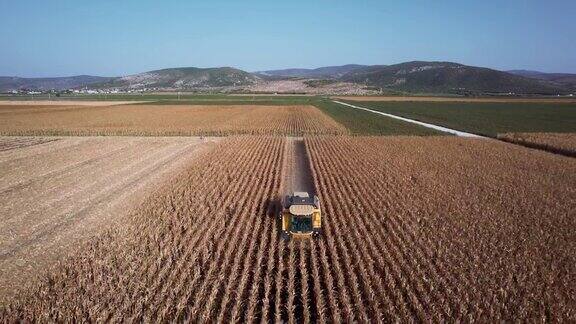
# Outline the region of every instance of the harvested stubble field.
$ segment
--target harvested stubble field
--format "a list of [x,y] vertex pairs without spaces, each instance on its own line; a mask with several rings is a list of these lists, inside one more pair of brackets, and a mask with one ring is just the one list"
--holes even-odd
[[284,139],[276,137],[234,137],[223,140],[217,148],[190,163],[187,170],[134,211],[128,222],[102,236],[48,274],[47,279],[0,310],[0,316],[6,320],[61,320],[69,318],[118,322],[136,320],[183,320],[214,322],[274,321],[281,322],[425,321],[576,320],[575,281],[576,244],[574,215],[576,167],[572,159],[498,142],[447,137],[423,138],[398,137],[378,138],[315,137],[305,139],[315,184],[323,203],[325,233],[318,241],[280,241],[273,211],[279,195],[286,144]]
[[16,136],[14,137],[0,137],[0,152],[5,151],[37,145],[47,143],[58,140],[60,139],[56,137],[22,137]]
[[0,135],[54,135],[58,136],[69,135],[95,135],[172,136],[179,135],[186,136],[193,135],[216,136],[236,134],[277,135],[326,134],[344,134],[348,130],[313,106],[297,106],[227,105],[223,106],[211,105],[123,105],[108,107],[66,106],[0,106]]
[[525,146],[544,150],[569,156],[576,157],[576,133],[507,133],[503,134],[499,134],[498,138],[505,141],[518,144]]
[[137,205],[161,183],[173,173],[180,170],[201,151],[212,146],[219,139],[177,138],[134,138],[84,137],[78,138],[0,137],[0,274],[0,300],[9,298],[41,271],[72,251],[76,250],[77,246],[97,233],[122,223],[127,210]]

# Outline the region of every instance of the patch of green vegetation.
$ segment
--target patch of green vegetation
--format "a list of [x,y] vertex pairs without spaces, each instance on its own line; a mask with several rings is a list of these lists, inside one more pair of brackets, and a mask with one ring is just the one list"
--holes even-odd
[[316,80],[310,80],[304,81],[304,84],[308,85],[310,87],[315,88],[324,86],[332,84],[337,83],[337,80],[329,79],[320,79]]
[[437,135],[446,135],[448,134],[431,129],[368,112],[352,108],[326,100],[317,100],[314,105],[335,120],[346,127],[353,135],[416,135],[420,136]]
[[257,96],[253,97],[235,96],[231,96],[223,98],[199,98],[175,100],[174,98],[171,100],[165,100],[153,101],[144,104],[159,105],[273,105],[312,105],[317,99],[313,97],[294,97],[290,96],[280,97],[269,97]]
[[576,103],[502,103],[428,102],[350,102],[351,104],[433,124],[468,132],[489,136],[495,136],[499,133],[516,132],[576,132]]
[[[67,100],[80,101],[84,100],[89,101],[135,101],[158,100],[175,100],[179,97],[176,93],[172,94],[131,93],[113,94],[69,94],[61,93],[58,97],[54,94],[49,95],[45,93],[32,95],[25,94],[11,95],[0,95],[1,100],[60,100],[64,101]],[[192,99],[196,100],[201,99],[211,100],[218,99],[224,99],[229,97],[228,95],[216,94],[181,94],[180,97],[183,101],[185,99],[189,100]]]
[[194,104],[201,105],[246,105],[250,104],[259,105],[307,105],[316,100],[316,97],[308,96],[256,95],[252,96],[248,95],[239,96],[226,94],[197,94],[183,93],[179,97],[177,93],[152,94],[146,93],[134,93],[130,94],[61,94],[58,98],[53,95],[49,97],[48,94],[30,95],[1,95],[0,99],[5,100],[59,100],[65,102],[66,100],[81,101],[81,100],[92,101],[151,101],[147,104],[179,104],[190,105]]
[[223,100],[230,97],[229,95],[221,94],[198,94],[182,93],[179,97],[177,93],[166,93],[162,94],[152,93],[126,93],[124,94],[86,94],[68,95],[64,95],[59,99],[82,100],[113,100],[132,101],[130,100],[138,101],[171,100],[188,100],[215,100],[219,99]]

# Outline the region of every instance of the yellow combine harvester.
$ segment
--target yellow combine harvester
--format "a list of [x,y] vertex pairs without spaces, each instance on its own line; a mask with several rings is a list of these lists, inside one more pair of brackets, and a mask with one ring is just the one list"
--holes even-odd
[[292,237],[297,238],[306,238],[319,235],[321,232],[321,216],[320,203],[317,196],[311,196],[306,192],[295,192],[290,196],[286,196],[283,202],[282,210],[279,216],[281,224],[281,228],[283,237],[288,238]]

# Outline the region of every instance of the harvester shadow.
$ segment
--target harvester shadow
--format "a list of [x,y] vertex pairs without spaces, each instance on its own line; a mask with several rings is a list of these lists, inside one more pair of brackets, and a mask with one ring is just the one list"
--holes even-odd
[[277,230],[278,236],[281,237],[282,230],[282,226],[280,217],[279,217],[281,209],[281,198],[279,197],[273,197],[275,198],[268,199],[266,203],[268,207],[267,210],[267,217],[272,217]]

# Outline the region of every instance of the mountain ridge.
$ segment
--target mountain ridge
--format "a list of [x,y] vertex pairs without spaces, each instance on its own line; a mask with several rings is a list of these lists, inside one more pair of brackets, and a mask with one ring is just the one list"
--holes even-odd
[[[368,65],[350,64],[338,66],[329,66],[312,69],[291,69],[262,71],[251,73],[232,67],[215,67],[211,68],[183,67],[162,69],[118,77],[102,77],[82,75],[69,77],[37,78],[0,77],[0,91],[24,89],[37,90],[59,90],[84,88],[106,90],[110,89],[131,90],[173,90],[177,89],[225,91],[245,91],[255,85],[261,85],[283,80],[302,80],[307,85],[314,88],[322,87],[326,84],[337,82],[358,85],[374,91],[387,91],[413,93],[462,94],[487,94],[492,93],[520,95],[524,94],[551,95],[574,93],[576,88],[576,75],[565,73],[547,73],[523,70],[502,71],[481,67],[470,66],[458,63],[437,61],[413,61],[390,65]],[[309,82],[305,80],[326,80],[331,82]],[[283,88],[278,92],[290,91]],[[272,87],[260,87],[266,89]]]
[[458,63],[437,61],[413,61],[382,67],[372,66],[347,73],[339,79],[348,82],[361,83],[369,86],[398,91],[426,93],[449,93],[468,94],[491,93],[530,94],[551,95],[571,93],[570,88],[543,80],[538,80],[524,77],[497,70],[481,67],[470,66]]
[[270,70],[254,72],[255,74],[264,76],[283,77],[317,78],[337,78],[345,74],[355,70],[364,68],[369,66],[368,65],[350,64],[335,66],[328,66],[316,68],[292,68],[276,70]]
[[195,67],[180,67],[178,68],[168,68],[120,77],[108,82],[92,85],[97,88],[129,88],[133,89],[150,88],[174,88],[183,89],[239,86],[250,85],[257,82],[259,78],[245,71],[230,67],[201,68]]
[[11,76],[0,76],[0,91],[5,91],[25,89],[32,90],[59,90],[57,91],[73,88],[77,88],[91,85],[96,83],[105,82],[114,78],[112,77],[105,77],[86,75],[76,75],[78,76],[55,77],[33,78],[26,78]]
[[544,80],[571,87],[576,89],[576,74],[572,73],[550,73],[528,70],[510,70],[505,72],[513,74],[535,79]]

